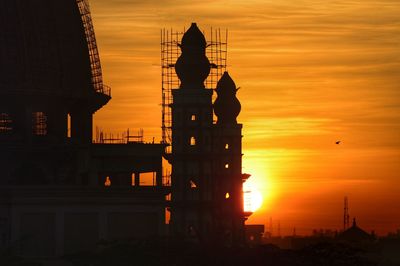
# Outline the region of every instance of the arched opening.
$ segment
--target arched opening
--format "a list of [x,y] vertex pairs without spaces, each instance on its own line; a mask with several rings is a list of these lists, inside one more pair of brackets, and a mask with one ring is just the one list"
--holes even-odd
[[225,145],[225,150],[228,150],[229,148],[229,144],[227,142]]
[[196,141],[195,137],[192,136],[190,139],[190,144],[191,146],[195,146],[196,145]]
[[229,199],[230,197],[230,196],[229,192],[226,192],[225,197],[225,199]]
[[107,176],[105,180],[104,185],[106,187],[110,187],[111,185],[111,180],[109,176]]
[[225,165],[225,169],[228,169],[229,168],[229,164],[227,162]]

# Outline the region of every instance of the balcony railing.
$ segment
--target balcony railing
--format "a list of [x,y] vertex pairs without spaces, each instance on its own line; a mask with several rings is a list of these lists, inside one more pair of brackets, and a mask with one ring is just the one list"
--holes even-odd
[[103,86],[96,86],[95,89],[96,92],[99,93],[106,95],[110,97],[111,97],[111,87],[108,86],[104,84],[101,85]]

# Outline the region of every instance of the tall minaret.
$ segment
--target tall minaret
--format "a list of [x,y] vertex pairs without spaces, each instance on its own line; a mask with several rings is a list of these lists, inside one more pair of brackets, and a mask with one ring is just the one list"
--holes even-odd
[[206,55],[206,39],[194,22],[183,36],[180,46],[182,53],[176,62],[175,69],[181,83],[180,88],[172,91],[173,98],[172,111],[172,154],[171,158],[172,176],[171,218],[170,223],[172,234],[177,238],[202,242],[207,242],[213,234],[214,223],[213,218],[213,209],[212,159],[212,134],[213,126],[212,89],[205,89],[204,82],[210,71],[210,63]]
[[219,207],[215,218],[218,223],[219,235],[223,237],[223,243],[226,245],[240,245],[244,243],[244,224],[245,218],[243,202],[243,183],[249,175],[242,174],[242,137],[241,133],[242,125],[237,123],[236,119],[240,112],[241,108],[240,102],[236,97],[237,86],[226,71],[217,84],[217,98],[214,104],[214,111],[218,119],[213,131],[213,149],[214,153],[213,168],[213,173],[215,192],[215,199],[216,203]]

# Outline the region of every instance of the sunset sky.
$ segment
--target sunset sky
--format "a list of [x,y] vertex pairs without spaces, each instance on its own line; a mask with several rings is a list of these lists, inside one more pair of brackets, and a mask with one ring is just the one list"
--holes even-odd
[[[279,221],[282,234],[292,234],[294,226],[297,234],[310,234],[313,228],[341,229],[343,224],[343,199],[346,194],[349,198],[350,218],[356,217],[360,227],[383,234],[400,228],[400,4],[397,0],[372,1],[368,0],[286,0],[207,0],[196,1],[182,0],[90,0],[91,7],[102,64],[105,82],[112,87],[113,100],[95,115],[95,125],[107,132],[119,133],[129,128],[133,130],[144,129],[146,140],[161,140],[161,105],[160,28],[180,30],[194,22],[207,33],[211,27],[229,30],[228,59],[228,71],[240,88],[238,95],[243,108],[238,120],[243,126],[243,172],[252,174],[250,181],[262,193],[264,200],[262,207],[249,219],[248,223],[265,223],[268,227],[271,216],[275,235]],[[343,141],[339,146],[334,143],[338,140]]]

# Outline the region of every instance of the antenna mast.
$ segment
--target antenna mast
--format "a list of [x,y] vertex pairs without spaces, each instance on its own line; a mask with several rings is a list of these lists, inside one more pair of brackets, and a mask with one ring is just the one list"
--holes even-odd
[[349,211],[348,202],[348,198],[346,195],[344,198],[344,207],[343,224],[343,228],[344,232],[348,227],[349,229]]

